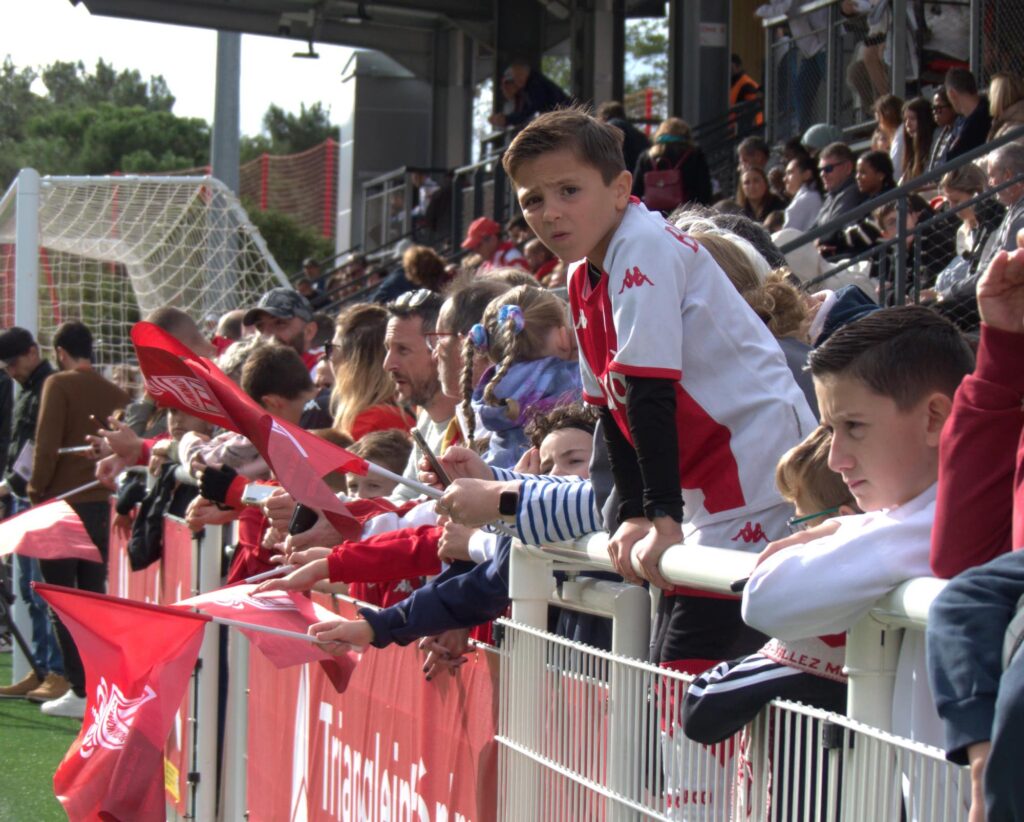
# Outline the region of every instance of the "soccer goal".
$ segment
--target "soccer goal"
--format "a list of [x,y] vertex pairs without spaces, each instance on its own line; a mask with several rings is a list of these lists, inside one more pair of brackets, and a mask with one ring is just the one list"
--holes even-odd
[[97,177],[40,177],[33,169],[24,169],[0,201],[0,323],[5,328],[17,323],[35,332],[41,345],[48,348],[57,325],[73,318],[88,324],[96,341],[95,361],[113,379],[133,384],[134,358],[128,333],[133,323],[157,308],[170,305],[186,311],[204,328],[226,311],[254,305],[265,290],[288,282],[235,196],[219,181],[211,177],[131,176]]

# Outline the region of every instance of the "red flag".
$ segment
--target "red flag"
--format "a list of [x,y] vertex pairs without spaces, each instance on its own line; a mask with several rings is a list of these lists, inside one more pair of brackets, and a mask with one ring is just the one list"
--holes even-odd
[[[174,605],[195,607],[214,617],[226,618],[256,625],[306,633],[309,626],[315,623],[336,618],[337,615],[306,597],[294,592],[267,592],[253,597],[254,585],[234,585],[196,596],[179,602]],[[303,640],[239,628],[278,669],[309,662],[318,662],[337,691],[343,693],[360,658],[359,654],[351,652],[338,656],[332,656],[313,643]]]
[[102,563],[101,554],[89,536],[81,520],[66,501],[60,500],[37,505],[0,523],[0,557],[12,553],[44,559],[64,559],[69,558]]
[[[253,595],[256,585],[244,584],[222,588],[179,601],[173,605],[193,607],[213,616],[306,634],[309,625],[336,617],[333,613],[296,592],[274,591]],[[279,668],[307,662],[333,658],[315,643],[241,628],[242,632]]]
[[74,638],[86,671],[87,703],[82,729],[53,776],[55,793],[71,820],[165,820],[163,757],[164,745],[196,661],[202,639],[202,630],[210,616],[41,583],[33,583],[35,589],[57,612]]
[[148,390],[160,404],[176,407],[242,434],[250,440],[271,468],[280,483],[296,501],[323,512],[346,539],[359,538],[360,524],[325,483],[322,477],[336,471],[366,475],[369,463],[345,449],[321,439],[297,426],[273,416],[249,397],[211,361],[197,355],[169,334],[153,324],[142,322],[134,324],[131,334]]

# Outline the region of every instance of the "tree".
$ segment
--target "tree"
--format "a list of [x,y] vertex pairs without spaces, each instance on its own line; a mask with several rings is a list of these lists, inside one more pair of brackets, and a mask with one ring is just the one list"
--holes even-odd
[[[0,70],[0,184],[7,187],[21,167],[31,166],[44,174],[107,174],[117,171],[162,171],[206,165],[209,153],[209,127],[202,119],[177,117],[171,110],[175,100],[162,76],[144,81],[137,70],[118,71],[100,59],[91,74],[82,63],[58,61],[38,71],[30,68],[18,69],[8,57]],[[41,80],[47,92],[40,96],[31,89],[36,80]]]
[[665,18],[641,18],[627,21],[625,43],[627,75],[625,81],[626,93],[638,92],[650,86],[663,87],[668,70],[668,32]]

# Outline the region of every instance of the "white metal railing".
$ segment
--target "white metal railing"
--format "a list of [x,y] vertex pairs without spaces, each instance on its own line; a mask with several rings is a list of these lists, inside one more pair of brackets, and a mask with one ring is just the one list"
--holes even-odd
[[[611,570],[606,534],[595,534],[576,542],[534,547],[516,544],[510,564],[511,620],[506,620],[499,716],[501,818],[720,820],[743,819],[825,820],[899,819],[902,807],[913,820],[965,820],[971,791],[967,771],[946,762],[941,750],[891,735],[892,695],[901,629],[924,630],[930,604],[946,582],[933,578],[909,579],[885,597],[849,632],[846,661],[850,684],[848,717],[781,701],[773,702],[743,733],[712,747],[693,742],[683,735],[677,712],[691,677],[642,662],[651,614],[638,586],[572,577],[579,570]],[[752,571],[757,554],[693,545],[672,547],[663,557],[659,569],[669,582],[723,594]],[[611,654],[545,632],[547,603],[612,617],[615,630]],[[553,571],[569,572],[570,578],[556,590]],[[632,642],[620,620],[639,627]]]

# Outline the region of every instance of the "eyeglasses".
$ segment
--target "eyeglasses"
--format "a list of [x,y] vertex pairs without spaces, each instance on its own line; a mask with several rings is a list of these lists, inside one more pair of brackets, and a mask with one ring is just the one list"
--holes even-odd
[[435,352],[438,348],[443,337],[456,337],[463,336],[458,332],[444,332],[434,331],[423,334],[428,348],[431,352]]
[[835,506],[818,512],[798,517],[792,517],[787,520],[787,527],[794,533],[807,529],[811,521],[837,513],[839,510],[839,506]]
[[933,112],[936,112],[951,108],[951,105],[945,104],[933,104],[931,108]]
[[834,163],[828,163],[823,165],[819,167],[820,172],[826,174],[830,174],[840,165],[841,165],[847,161],[841,161]]

